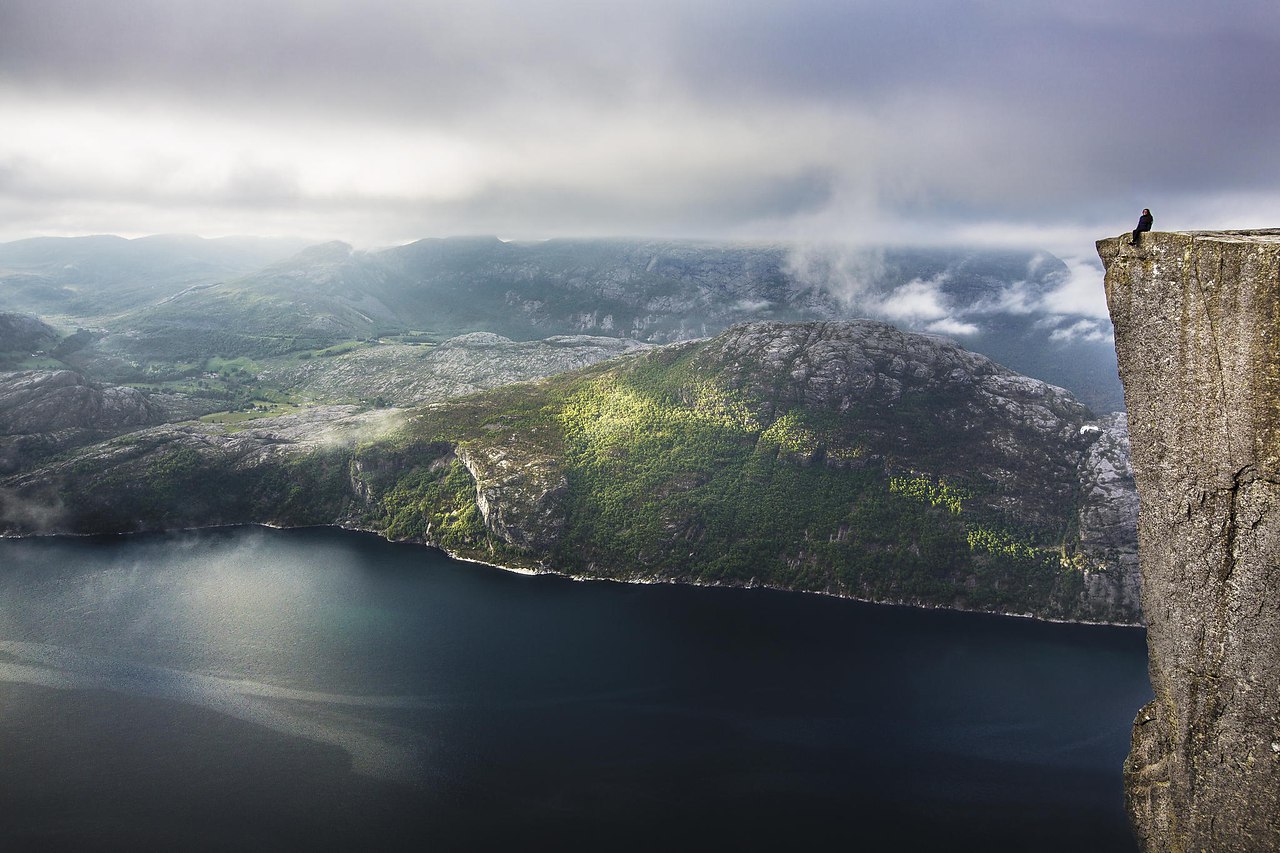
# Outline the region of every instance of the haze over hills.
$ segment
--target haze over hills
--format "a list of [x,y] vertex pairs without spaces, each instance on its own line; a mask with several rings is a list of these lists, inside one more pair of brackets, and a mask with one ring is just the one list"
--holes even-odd
[[0,313],[0,367],[7,367],[23,362],[34,352],[52,348],[57,342],[60,336],[56,330],[35,316],[15,313]]
[[[129,363],[191,362],[212,356],[270,358],[358,339],[415,332],[434,342],[478,330],[521,340],[585,333],[659,343],[711,336],[738,322],[880,318],[909,329],[947,335],[1013,369],[1067,387],[1099,412],[1123,408],[1107,323],[1092,315],[1054,310],[1049,297],[1066,284],[1072,272],[1057,258],[1039,252],[908,248],[861,249],[639,240],[552,240],[528,245],[490,238],[431,239],[380,251],[357,251],[342,243],[323,244],[247,269],[283,246],[280,242],[192,244],[191,238],[147,238],[153,242],[84,237],[84,241],[25,241],[0,246],[0,306],[44,316],[76,317],[108,334],[81,355],[81,367],[98,358],[97,370],[121,382],[150,378],[129,372]],[[133,273],[127,273],[120,258],[126,247],[140,259]]]
[[301,249],[306,243],[293,239],[241,237],[208,239],[187,235],[159,235],[134,239],[103,235],[71,238],[43,237],[0,243],[0,310],[90,322],[117,312],[150,304],[191,286],[242,276]]

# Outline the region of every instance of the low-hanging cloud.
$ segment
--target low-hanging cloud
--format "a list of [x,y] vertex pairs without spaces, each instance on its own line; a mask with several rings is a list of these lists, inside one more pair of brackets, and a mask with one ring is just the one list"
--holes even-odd
[[0,488],[0,529],[21,534],[59,532],[68,515],[61,497],[51,490],[47,492],[37,491],[22,492],[8,488]]
[[[1109,317],[1103,285],[1104,271],[1096,258],[1069,256],[1059,259],[1037,254],[1029,263],[1026,278],[1012,281],[993,294],[988,294],[968,308],[975,313],[1004,313],[1018,315],[1046,315],[1058,317],[1086,317],[1108,322]],[[1061,269],[1050,269],[1045,273],[1044,266],[1051,263],[1056,266],[1061,263]]]
[[973,306],[954,306],[943,289],[948,274],[944,273],[929,280],[917,279],[897,287],[884,296],[868,301],[867,308],[872,314],[908,328],[917,329],[937,334],[962,337],[978,333],[980,329],[976,323],[961,318],[966,314],[973,311]]
[[[1053,329],[1049,336],[1050,341],[1062,343],[1081,342],[1104,342],[1113,340],[1109,324],[1094,320],[1083,319],[1072,322],[1068,322]],[[1054,318],[1060,320],[1063,318]]]
[[877,313],[890,319],[913,323],[938,320],[947,316],[949,310],[944,304],[945,297],[941,290],[942,278],[936,278],[928,281],[917,279],[897,287],[890,293],[874,301],[874,309]]
[[853,308],[861,303],[866,293],[882,279],[885,273],[885,251],[881,248],[842,244],[816,244],[803,242],[789,247],[783,271],[802,287],[821,291],[833,297],[846,309]]
[[932,333],[950,336],[964,337],[977,334],[981,328],[975,323],[962,321],[951,317],[947,317],[931,322],[924,326],[924,330]]
[[1075,257],[1069,256],[1062,258],[1068,272],[1054,288],[1045,294],[1041,300],[1042,309],[1052,313],[1080,315],[1106,320],[1109,316],[1103,287],[1104,271],[1100,263],[1096,258]]
[[963,298],[959,294],[973,292],[966,286],[955,287],[954,276],[967,277],[963,252],[948,267],[927,278],[917,278],[891,286],[893,272],[886,262],[887,249],[853,245],[801,244],[789,248],[783,271],[800,286],[831,298],[846,316],[865,316],[885,320],[905,328],[960,338],[992,331],[1002,315],[1029,318],[1050,344],[1094,343],[1112,340],[1103,287],[1103,271],[1098,260],[1073,255],[1063,260],[1044,252],[1033,253],[1028,259],[1023,276],[1003,283],[989,282],[974,296]]

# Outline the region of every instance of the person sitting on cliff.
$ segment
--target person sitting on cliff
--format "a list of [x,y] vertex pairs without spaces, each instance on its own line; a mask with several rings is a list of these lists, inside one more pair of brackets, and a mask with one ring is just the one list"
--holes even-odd
[[1131,245],[1136,245],[1139,239],[1139,233],[1148,232],[1152,229],[1153,219],[1149,209],[1144,208],[1138,222],[1137,227],[1133,230],[1131,238]]

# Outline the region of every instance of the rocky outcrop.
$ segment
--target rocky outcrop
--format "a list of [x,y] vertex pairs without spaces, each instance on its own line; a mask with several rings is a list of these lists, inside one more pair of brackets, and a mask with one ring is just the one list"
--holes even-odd
[[[992,508],[1027,525],[1045,527],[1078,499],[1089,447],[1104,433],[1091,412],[1064,389],[1014,372],[943,337],[914,334],[877,321],[799,324],[755,323],[735,327],[706,345],[693,360],[701,371],[761,402],[756,413],[766,422],[796,404],[831,412],[857,428],[860,442],[891,469],[910,468],[984,479],[996,487],[979,498]],[[1130,539],[1136,517],[1128,517]]]
[[1140,498],[1139,548],[1154,700],[1139,713],[1124,777],[1130,814],[1145,849],[1156,851],[1255,851],[1280,849],[1280,230],[1232,232],[1150,233],[1133,247],[1126,236],[1099,241],[1097,249],[1107,267],[1106,287],[1129,416],[1133,464]]
[[488,529],[504,541],[518,548],[545,554],[552,548],[564,529],[566,519],[563,501],[568,485],[561,461],[530,446],[516,434],[500,443],[470,449],[458,448],[457,456],[471,474],[476,483],[476,504]]
[[569,371],[611,358],[645,350],[650,346],[628,339],[582,336],[561,336],[535,341],[514,341],[492,333],[476,332],[447,340],[439,345],[387,344],[359,349],[334,357],[312,359],[262,371],[262,378],[323,402],[361,398],[400,407],[418,405]]
[[[694,417],[735,424],[741,440],[777,447],[772,452],[798,466],[823,466],[850,478],[876,476],[967,483],[966,511],[1026,534],[1040,549],[1061,549],[1064,575],[1078,574],[1082,583],[1031,595],[1024,611],[1052,617],[1135,623],[1140,617],[1136,554],[1136,503],[1123,415],[1097,418],[1064,390],[1012,372],[943,338],[911,334],[874,321],[799,324],[755,323],[738,326],[710,341],[664,347],[613,369],[603,388],[614,388],[641,409],[663,403],[627,396],[678,377],[667,399]],[[565,451],[509,426],[498,413],[511,403],[479,397],[456,452],[476,481],[477,505],[493,535],[550,565],[574,561],[560,537],[571,526],[581,533],[582,519],[571,510],[570,479],[591,480],[565,457]],[[702,580],[696,567],[683,566],[680,545],[722,535],[702,513],[689,513],[686,496],[705,486],[712,473],[680,470],[654,483],[650,509],[636,509],[637,530],[655,510],[662,534],[631,553],[603,551],[566,570],[640,577],[668,572],[677,579]],[[770,546],[796,549],[787,559],[795,574],[828,572],[831,554],[803,546],[810,536],[846,543],[853,532],[849,525],[835,530],[788,531],[800,540]],[[577,449],[591,457],[617,460],[620,477],[655,477],[654,458],[633,459],[634,446],[625,442]],[[613,435],[637,429],[622,409],[592,415],[592,423]],[[531,386],[524,409],[554,410],[557,404]],[[955,606],[968,606],[967,580],[959,576],[947,599]],[[884,591],[830,583],[827,590],[881,599]],[[926,595],[906,585],[897,600],[937,603],[937,590]],[[745,501],[774,499],[765,490]],[[432,437],[449,433],[438,427],[425,430]],[[648,378],[629,384],[633,374]]]
[[91,382],[79,373],[66,370],[40,370],[0,373],[0,474],[13,472],[51,455],[141,427],[194,416],[208,410],[191,399],[179,395],[147,393],[134,388]]
[[158,423],[166,417],[167,411],[136,388],[95,385],[76,372],[64,370],[28,371],[0,375],[0,434],[31,434],[66,429],[89,429],[112,430]]

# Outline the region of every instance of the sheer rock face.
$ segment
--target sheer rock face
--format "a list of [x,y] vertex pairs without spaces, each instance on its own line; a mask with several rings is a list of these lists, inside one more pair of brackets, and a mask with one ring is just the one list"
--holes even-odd
[[1280,850],[1280,231],[1148,233],[1135,248],[1126,236],[1099,241],[1098,250],[1107,268],[1106,287],[1128,410],[1133,463],[1140,498],[1139,545],[1154,701],[1139,712],[1125,774],[1128,805],[1137,834],[1147,850]]
[[[1096,433],[1096,437],[1086,450],[1080,464],[1081,500],[1079,512],[1080,543],[1083,550],[1095,558],[1093,566],[1085,570],[1086,594],[1091,601],[1103,602],[1117,612],[1140,612],[1141,585],[1135,527],[1139,509],[1131,461],[1126,412],[1116,412],[1080,429],[1086,433]],[[1110,566],[1111,571],[1100,571],[1096,566]]]
[[476,484],[476,503],[487,528],[508,543],[537,552],[549,551],[563,531],[566,522],[563,499],[568,490],[567,478],[558,459],[534,449],[516,434],[508,439],[490,446],[456,450],[457,456],[471,474]]

